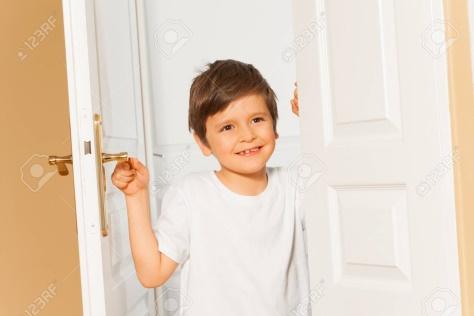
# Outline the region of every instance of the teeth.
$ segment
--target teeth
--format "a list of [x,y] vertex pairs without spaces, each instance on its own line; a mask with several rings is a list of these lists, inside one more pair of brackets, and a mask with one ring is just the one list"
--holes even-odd
[[259,150],[259,147],[254,147],[254,148],[246,150],[243,151],[239,153],[239,154],[243,155],[248,154],[251,152],[255,152]]

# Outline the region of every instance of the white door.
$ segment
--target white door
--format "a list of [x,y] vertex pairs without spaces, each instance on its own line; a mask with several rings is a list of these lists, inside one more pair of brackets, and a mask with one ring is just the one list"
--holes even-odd
[[[81,277],[83,315],[155,315],[154,291],[143,287],[137,280],[128,240],[127,214],[123,196],[111,183],[110,175],[116,162],[105,163],[104,178],[99,180],[102,171],[99,152],[101,140],[104,153],[125,152],[149,164],[151,154],[145,150],[145,127],[147,123],[144,119],[141,94],[136,15],[135,8],[130,1],[113,1],[63,0],[63,6],[66,47],[72,145]],[[105,197],[101,198],[101,188],[106,185]],[[102,137],[97,131],[102,127]],[[100,115],[101,121],[94,122]],[[109,10],[113,3],[113,11]]]
[[379,1],[308,0],[294,2],[298,86],[299,84],[303,149],[317,164],[308,164],[305,175],[319,174],[319,178],[308,185],[304,205],[307,221],[307,234],[312,293],[310,298],[314,315],[346,316],[351,315],[418,316],[461,315],[452,164],[459,153],[451,149],[446,58],[445,54],[450,45],[456,45],[455,38],[444,38],[444,29],[451,27],[443,18],[442,1],[385,0]]

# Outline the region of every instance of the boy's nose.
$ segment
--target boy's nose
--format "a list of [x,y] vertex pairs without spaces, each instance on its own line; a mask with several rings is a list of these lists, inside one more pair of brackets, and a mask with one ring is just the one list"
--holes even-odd
[[255,134],[251,127],[247,127],[242,130],[241,140],[243,141],[250,142],[254,140],[255,138]]

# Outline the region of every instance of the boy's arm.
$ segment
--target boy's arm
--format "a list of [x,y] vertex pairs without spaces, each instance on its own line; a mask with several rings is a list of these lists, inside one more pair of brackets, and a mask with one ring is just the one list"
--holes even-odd
[[126,200],[128,216],[129,234],[132,254],[138,278],[144,287],[151,288],[160,286],[165,283],[176,269],[178,264],[167,256],[159,251],[158,242],[155,236],[151,225],[148,190],[141,190],[132,195],[126,195]]

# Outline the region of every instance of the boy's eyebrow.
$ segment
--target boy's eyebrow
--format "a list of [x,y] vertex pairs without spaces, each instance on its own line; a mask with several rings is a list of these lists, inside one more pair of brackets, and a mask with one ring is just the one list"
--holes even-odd
[[262,112],[257,112],[252,114],[251,116],[262,115],[268,115],[268,113],[266,112],[260,111]]
[[[227,119],[227,120],[217,123],[215,126],[218,128],[224,125],[225,124],[229,123],[233,121],[233,119]],[[261,112],[256,112],[251,114],[249,117],[258,116],[256,115],[268,116],[268,114],[269,113],[260,111]]]

